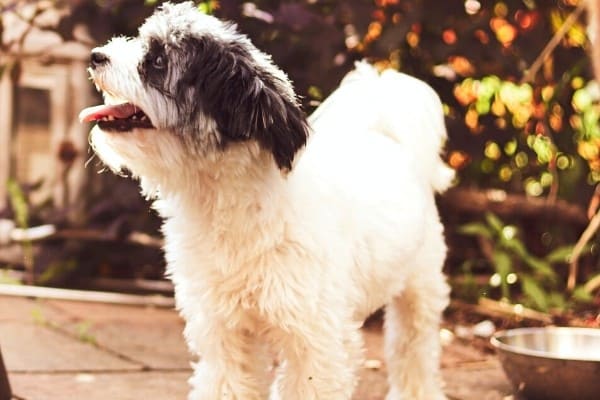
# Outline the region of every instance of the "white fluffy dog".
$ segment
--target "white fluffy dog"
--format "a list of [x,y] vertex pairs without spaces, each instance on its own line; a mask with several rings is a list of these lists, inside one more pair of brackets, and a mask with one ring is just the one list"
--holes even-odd
[[[433,193],[447,188],[454,174],[438,157],[446,136],[440,102],[433,90],[421,81],[389,70],[381,74],[363,62],[347,76],[339,89],[306,121],[287,76],[232,25],[198,12],[191,3],[165,4],[143,24],[137,38],[117,38],[92,51],[90,72],[94,82],[104,95],[106,104],[81,111],[82,121],[98,121],[91,133],[91,145],[114,172],[126,168],[139,180],[144,195],[156,199],[154,205],[164,220],[168,273],[175,284],[177,305],[186,322],[185,336],[191,349],[201,357],[194,370],[190,400],[236,399],[333,400],[351,398],[362,359],[361,323],[371,312],[385,305],[385,349],[391,400],[445,400],[440,381],[438,325],[449,296],[442,270],[446,249]],[[275,351],[282,360],[273,383],[269,369]]]

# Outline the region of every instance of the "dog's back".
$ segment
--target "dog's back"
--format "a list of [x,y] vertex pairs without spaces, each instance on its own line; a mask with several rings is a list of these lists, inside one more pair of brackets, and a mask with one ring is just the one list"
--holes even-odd
[[[422,81],[405,74],[390,70],[385,70],[380,74],[372,65],[360,61],[352,72],[347,74],[339,88],[312,114],[309,120],[314,131],[313,141],[331,140],[338,141],[338,149],[341,153],[352,149],[347,145],[354,140],[353,135],[385,135],[400,146],[391,146],[408,154],[402,155],[411,159],[410,168],[432,187],[436,192],[444,192],[450,185],[455,174],[439,157],[447,138],[441,101],[432,88]],[[365,149],[360,147],[359,151],[363,153]]]
[[[446,251],[433,193],[446,190],[455,174],[439,157],[446,138],[441,102],[435,92],[422,81],[394,71],[386,71],[381,74],[368,64],[359,63],[356,69],[346,76],[340,87],[316,110],[309,120],[313,132],[288,179],[289,185],[296,188],[290,201],[302,214],[303,225],[293,228],[301,237],[313,237],[318,242],[329,242],[330,266],[340,275],[344,274],[340,269],[354,269],[346,275],[359,277],[351,283],[357,288],[356,315],[360,319],[404,290],[409,275],[420,268],[429,269],[420,258],[424,252],[432,254],[439,269]],[[347,262],[340,262],[341,257],[348,257]]]

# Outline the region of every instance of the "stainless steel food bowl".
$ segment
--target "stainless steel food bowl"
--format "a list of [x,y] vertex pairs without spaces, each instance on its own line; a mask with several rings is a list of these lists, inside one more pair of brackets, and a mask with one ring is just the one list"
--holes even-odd
[[491,343],[496,349],[504,370],[519,395],[529,400],[600,400],[600,329],[546,327],[548,328],[523,328],[498,332],[491,339]]

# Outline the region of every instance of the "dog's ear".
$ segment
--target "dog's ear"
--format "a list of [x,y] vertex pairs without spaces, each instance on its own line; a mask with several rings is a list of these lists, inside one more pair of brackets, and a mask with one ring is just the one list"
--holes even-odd
[[255,60],[249,48],[249,42],[240,42],[224,43],[206,37],[193,40],[188,44],[191,60],[182,81],[184,87],[194,87],[196,106],[191,115],[205,113],[215,120],[219,131],[221,145],[225,146],[230,142],[255,139],[263,149],[270,151],[280,169],[291,169],[295,154],[306,142],[309,130],[305,115],[296,101],[289,82],[283,81],[285,75],[271,72],[278,71],[262,53],[255,51],[269,63],[267,68]]

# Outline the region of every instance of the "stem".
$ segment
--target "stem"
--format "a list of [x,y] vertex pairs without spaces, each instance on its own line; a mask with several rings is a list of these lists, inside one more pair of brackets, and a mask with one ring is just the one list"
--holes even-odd
[[584,10],[587,3],[587,1],[580,1],[577,7],[567,18],[562,25],[553,36],[541,52],[528,70],[526,70],[521,82],[522,83],[532,82],[543,64],[567,33],[568,31],[575,23]]
[[578,261],[585,246],[592,238],[600,226],[600,210],[593,217],[577,242],[572,252],[569,267],[569,273],[567,281],[567,290],[572,292],[576,285],[578,269]]

